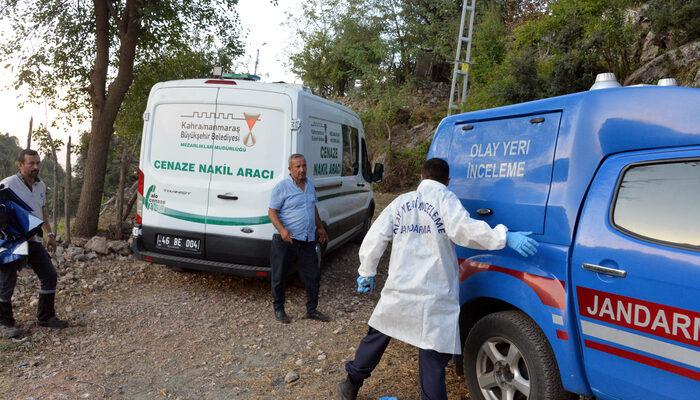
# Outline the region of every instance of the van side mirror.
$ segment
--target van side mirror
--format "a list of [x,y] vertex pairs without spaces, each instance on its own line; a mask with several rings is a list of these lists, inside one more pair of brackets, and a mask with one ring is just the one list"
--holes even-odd
[[383,175],[384,167],[382,163],[375,163],[375,164],[372,176],[372,182],[377,183],[381,183],[383,179]]

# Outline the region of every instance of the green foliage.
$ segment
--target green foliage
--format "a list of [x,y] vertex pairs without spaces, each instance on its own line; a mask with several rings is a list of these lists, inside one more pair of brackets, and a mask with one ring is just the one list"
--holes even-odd
[[11,136],[7,133],[0,134],[0,180],[17,172],[17,166],[16,162],[18,155],[21,150],[18,140],[15,136]]
[[670,35],[673,41],[677,46],[700,39],[700,0],[653,0],[649,2],[649,8],[647,14],[652,23],[652,28],[654,32],[661,33],[666,33]]
[[358,18],[358,13],[362,7],[361,1],[352,0],[347,4],[338,0],[320,0],[314,3],[303,3],[303,12],[305,25],[296,29],[304,45],[303,49],[291,57],[293,72],[302,78],[304,82],[320,95],[327,96],[343,96],[357,78],[376,75],[382,60],[383,44],[380,39],[381,23],[376,17]]
[[[79,121],[87,117],[91,108],[88,88],[101,82],[91,82],[91,73],[95,70],[97,29],[94,2],[76,0],[66,1],[40,0],[0,0],[1,21],[12,28],[5,31],[12,33],[0,41],[0,60],[13,62],[17,78],[14,87],[27,89],[27,100],[47,101],[52,108],[62,110],[66,119]],[[218,54],[228,59],[241,54],[237,16],[235,12],[236,0],[226,0],[214,2],[204,0],[134,1],[110,2],[108,78],[114,78],[119,70],[120,49],[126,36],[128,7],[134,7],[140,23],[138,43],[134,60],[135,65],[151,62],[175,51],[200,51]]]
[[398,149],[393,152],[391,168],[392,173],[386,175],[379,188],[384,191],[396,191],[416,186],[420,179],[420,173],[422,166],[426,159],[427,153],[430,145],[430,141],[424,141],[413,147]]
[[302,78],[304,82],[319,94],[327,96],[342,96],[350,92],[356,80],[361,83],[361,94],[366,95],[369,91],[407,83],[412,79],[413,70],[418,58],[426,54],[431,55],[433,64],[443,63],[454,57],[454,45],[462,1],[450,0],[318,0],[303,4],[302,23],[296,30],[303,44],[302,49],[291,57],[293,72]]

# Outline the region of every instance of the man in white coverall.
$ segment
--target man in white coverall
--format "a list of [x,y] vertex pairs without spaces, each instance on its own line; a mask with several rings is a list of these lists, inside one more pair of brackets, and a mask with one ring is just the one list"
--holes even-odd
[[455,194],[445,187],[449,182],[449,165],[443,160],[434,157],[424,163],[421,182],[416,190],[397,197],[377,218],[366,235],[359,251],[360,262],[357,292],[366,293],[372,290],[378,263],[389,242],[393,240],[387,278],[378,303],[368,322],[369,330],[356,351],[355,359],[346,363],[347,378],[338,384],[336,395],[339,400],[356,399],[359,389],[379,362],[392,337],[419,348],[419,372],[422,400],[446,400],[445,368],[452,354],[460,354],[459,329],[459,294],[458,267],[454,244],[474,249],[499,250],[507,245],[523,256],[535,254],[538,243],[526,235],[530,233],[509,232],[503,224],[492,228],[485,222],[471,219]]

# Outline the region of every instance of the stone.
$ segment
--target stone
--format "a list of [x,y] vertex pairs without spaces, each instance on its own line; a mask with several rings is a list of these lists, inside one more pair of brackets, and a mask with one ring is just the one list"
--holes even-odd
[[75,246],[71,246],[66,249],[65,250],[63,255],[65,260],[69,261],[75,258],[75,256],[84,254],[84,249],[81,247]]
[[[700,54],[700,39],[681,46],[667,51],[648,62],[629,75],[624,82],[625,86],[639,83],[654,84],[661,78],[669,78],[674,77],[678,79],[679,77],[674,75],[676,71],[689,70],[697,61],[697,54]],[[688,83],[680,81],[679,84],[684,85]]]
[[95,236],[88,241],[84,246],[87,251],[93,251],[98,254],[105,255],[109,253],[109,251],[106,238],[98,236]]
[[294,371],[290,371],[285,375],[284,379],[285,383],[291,383],[296,381],[299,379],[299,375],[295,372]]
[[58,259],[62,259],[64,254],[64,248],[61,246],[57,246],[55,252],[55,257]]
[[642,48],[642,53],[639,60],[643,63],[645,63],[652,60],[660,54],[660,48],[655,44],[656,37],[653,32],[649,31],[646,36],[643,43]]
[[296,360],[295,365],[299,366],[303,366],[304,364],[304,360],[300,358]]
[[114,241],[109,241],[107,242],[107,246],[110,251],[114,253],[119,253],[125,249],[128,249],[129,245],[126,241],[116,240]]
[[84,247],[88,240],[86,238],[78,237],[73,237],[71,241],[73,245],[80,247]]
[[87,260],[92,260],[98,258],[98,256],[96,252],[92,251],[88,253],[85,256]]

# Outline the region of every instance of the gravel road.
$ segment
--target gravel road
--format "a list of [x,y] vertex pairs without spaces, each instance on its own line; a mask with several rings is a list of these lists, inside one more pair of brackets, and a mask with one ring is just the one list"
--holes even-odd
[[[326,323],[302,319],[306,294],[299,284],[287,288],[287,311],[294,320],[289,326],[276,322],[272,311],[269,281],[216,274],[175,272],[165,267],[120,257],[62,264],[59,268],[60,277],[57,311],[73,325],[61,332],[38,327],[34,321],[37,281],[31,270],[22,270],[15,296],[16,319],[28,335],[20,341],[0,340],[0,399],[332,399],[335,383],[344,378],[343,362],[353,356],[355,347],[366,332],[366,322],[379,296],[379,290],[370,295],[358,295],[355,291],[358,245],[350,244],[326,257],[322,278],[319,309],[333,318]],[[419,399],[417,349],[393,340],[379,366],[360,392],[360,399],[375,399],[384,395],[393,395],[401,399]],[[449,399],[468,399],[466,389],[450,367],[448,371]],[[379,269],[378,290],[383,285],[388,260],[385,256]],[[379,195],[380,209],[391,199],[391,195]]]

